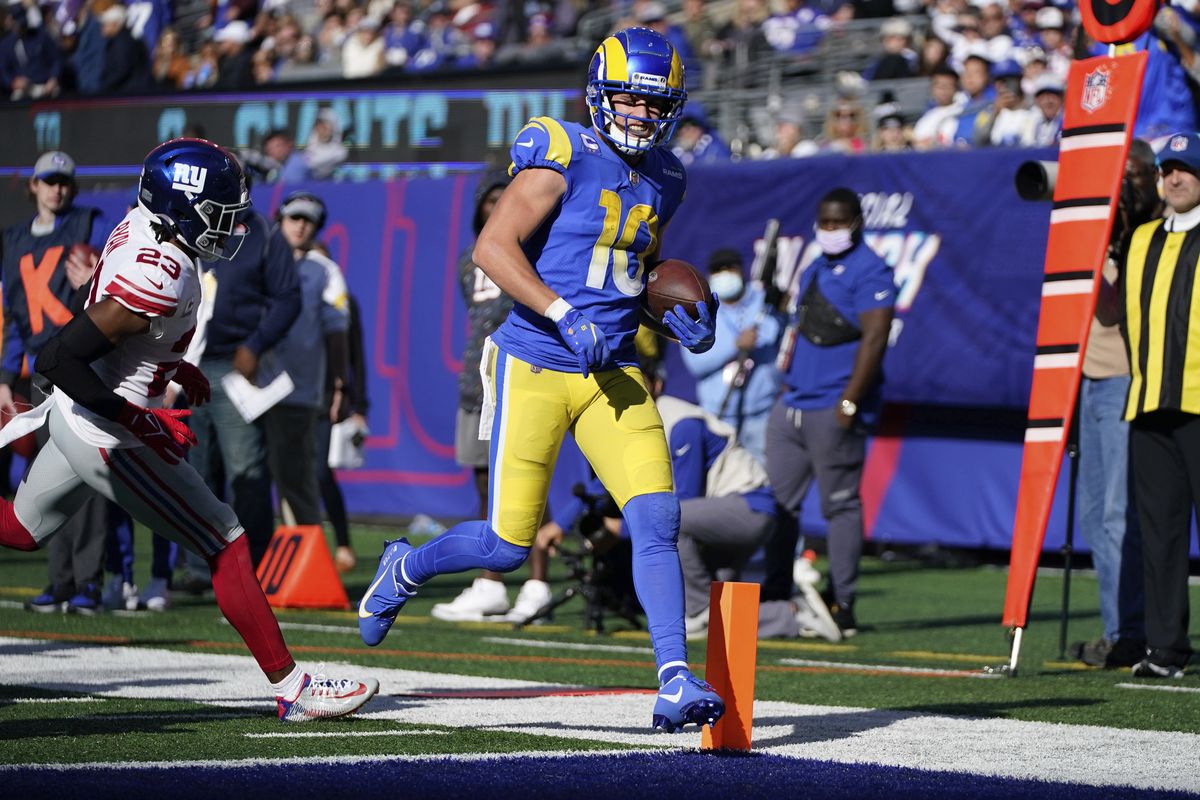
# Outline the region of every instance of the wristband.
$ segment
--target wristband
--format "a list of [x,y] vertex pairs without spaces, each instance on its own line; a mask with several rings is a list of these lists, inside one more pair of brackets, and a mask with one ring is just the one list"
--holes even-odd
[[559,297],[550,304],[543,313],[544,316],[550,319],[557,324],[573,307],[564,299]]

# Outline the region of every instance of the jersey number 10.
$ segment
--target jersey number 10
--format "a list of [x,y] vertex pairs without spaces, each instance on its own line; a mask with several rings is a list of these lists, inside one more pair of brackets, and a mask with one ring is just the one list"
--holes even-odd
[[[622,226],[622,204],[620,195],[610,190],[602,189],[599,205],[606,211],[602,231],[593,249],[586,284],[590,288],[599,290],[604,288],[611,258],[614,284],[625,296],[636,297],[643,292],[644,253],[656,251],[658,236],[658,219],[654,209],[650,205],[638,204],[630,208]],[[647,227],[650,239],[648,245],[643,249],[634,253],[637,263],[636,273],[629,275],[628,259],[631,247],[643,223]]]

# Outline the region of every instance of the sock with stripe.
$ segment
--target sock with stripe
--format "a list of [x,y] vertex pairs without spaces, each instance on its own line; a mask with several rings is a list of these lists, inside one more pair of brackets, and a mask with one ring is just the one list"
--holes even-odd
[[0,545],[12,549],[24,551],[33,551],[38,548],[38,544],[31,534],[19,520],[16,516],[14,504],[10,501],[0,499]]
[[626,503],[622,513],[628,525],[633,548],[633,579],[636,593],[645,613],[648,629],[655,652],[660,683],[665,683],[688,668],[684,621],[684,586],[677,546],[680,521],[679,503],[674,494],[663,492],[636,496]]
[[242,535],[207,560],[212,572],[212,584],[215,597],[221,612],[243,639],[262,670],[267,673],[284,668],[293,661],[282,635],[277,621],[255,576],[246,536]]

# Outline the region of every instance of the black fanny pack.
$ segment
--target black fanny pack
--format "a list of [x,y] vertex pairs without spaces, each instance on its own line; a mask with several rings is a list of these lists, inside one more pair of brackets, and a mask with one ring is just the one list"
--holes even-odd
[[859,340],[862,335],[861,330],[852,322],[844,317],[836,307],[819,289],[818,282],[815,278],[800,298],[796,314],[796,330],[813,344],[819,346],[833,346]]

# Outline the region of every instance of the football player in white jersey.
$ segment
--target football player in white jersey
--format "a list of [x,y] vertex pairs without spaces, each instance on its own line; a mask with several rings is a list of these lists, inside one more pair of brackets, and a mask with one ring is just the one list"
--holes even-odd
[[223,614],[242,637],[275,690],[279,716],[286,723],[352,714],[379,690],[375,679],[332,678],[308,673],[295,664],[254,573],[244,531],[230,507],[216,499],[183,455],[196,440],[182,420],[190,411],[162,409],[162,395],[169,380],[180,383],[193,406],[209,400],[210,388],[200,369],[181,359],[195,330],[200,294],[197,257],[230,258],[241,240],[235,233],[238,213],[250,206],[239,162],[220,147],[199,139],[174,139],[155,148],[145,159],[136,205],[108,238],[91,286],[85,312],[72,319],[40,352],[34,368],[55,386],[53,400],[13,420],[0,435],[0,441],[48,423],[51,437],[31,466],[12,503],[0,500],[0,545],[21,550],[37,549],[62,526],[93,490],[123,506],[138,522],[204,555],[212,570],[214,595]]

